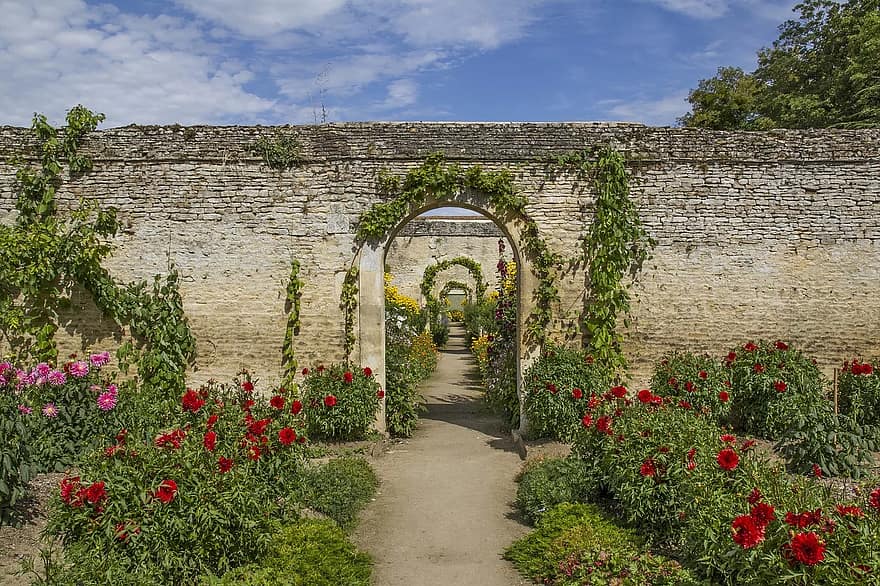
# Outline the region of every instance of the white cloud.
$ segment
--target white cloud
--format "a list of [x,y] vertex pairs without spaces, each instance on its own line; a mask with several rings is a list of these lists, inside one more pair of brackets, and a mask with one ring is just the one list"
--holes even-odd
[[668,10],[680,13],[693,18],[700,19],[710,19],[722,17],[729,9],[728,0],[648,0],[659,5]]
[[688,91],[684,90],[656,99],[642,98],[631,100],[607,100],[599,104],[605,111],[608,119],[620,121],[635,122],[657,126],[670,126],[675,124],[677,118],[689,111],[689,105],[687,101]]
[[256,38],[291,30],[314,26],[326,21],[340,11],[346,3],[346,0],[297,0],[293,2],[289,0],[248,0],[244,2],[240,0],[175,0],[177,4],[197,15],[249,37]]

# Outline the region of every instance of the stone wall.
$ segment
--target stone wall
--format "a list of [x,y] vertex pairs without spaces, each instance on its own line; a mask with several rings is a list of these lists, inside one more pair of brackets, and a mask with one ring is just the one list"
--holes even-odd
[[[797,342],[827,370],[849,356],[879,354],[880,294],[880,130],[777,131],[764,133],[722,132],[593,123],[355,123],[296,127],[127,127],[98,132],[88,138],[84,149],[95,157],[95,172],[65,184],[58,195],[65,207],[84,196],[118,208],[127,230],[118,238],[109,269],[121,279],[147,278],[174,263],[182,273],[184,301],[198,340],[199,360],[194,383],[211,377],[226,378],[245,365],[266,383],[278,379],[285,320],[283,297],[291,259],[299,259],[303,268],[302,332],[296,342],[302,365],[341,359],[343,325],[338,303],[344,271],[356,260],[354,229],[359,215],[380,199],[374,178],[381,168],[401,175],[437,150],[463,166],[479,163],[491,170],[510,169],[520,192],[529,198],[527,210],[552,248],[569,258],[579,251],[581,234],[590,220],[593,194],[574,177],[548,174],[548,157],[607,143],[627,153],[634,178],[633,194],[657,246],[637,288],[639,299],[627,345],[637,379],[643,380],[658,356],[671,348],[685,348],[716,353],[750,338],[781,338]],[[291,171],[270,170],[246,148],[256,139],[277,132],[290,132],[303,143],[303,165]],[[584,273],[578,270],[563,276],[555,332],[563,332],[576,318],[582,302]],[[25,153],[32,142],[26,129],[4,127],[0,129],[0,161]],[[0,162],[0,222],[12,219],[14,167]],[[113,341],[99,339],[90,331],[87,343],[100,347]]]

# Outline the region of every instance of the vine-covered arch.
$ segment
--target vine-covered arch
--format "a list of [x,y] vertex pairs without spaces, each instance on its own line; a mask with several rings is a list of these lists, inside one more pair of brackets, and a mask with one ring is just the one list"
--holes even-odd
[[481,299],[485,296],[486,288],[486,284],[483,275],[481,265],[473,259],[465,256],[459,256],[454,258],[444,260],[429,266],[425,269],[420,287],[420,291],[428,304],[435,299],[433,292],[436,282],[436,278],[439,273],[454,266],[461,266],[467,269],[474,281],[474,290],[477,300]]
[[457,290],[464,291],[469,302],[473,299],[474,292],[466,283],[455,280],[451,280],[446,282],[440,291],[438,298],[442,300],[448,296],[450,292]]

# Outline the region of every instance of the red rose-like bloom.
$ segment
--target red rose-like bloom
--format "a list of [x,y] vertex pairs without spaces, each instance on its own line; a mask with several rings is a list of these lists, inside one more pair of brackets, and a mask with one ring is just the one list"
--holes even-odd
[[754,372],[759,374],[764,372],[765,368],[762,364],[758,363],[753,366],[753,370]]
[[302,402],[298,400],[294,400],[291,405],[291,409],[290,410],[293,415],[295,415],[299,414],[302,410],[303,406]]
[[175,497],[178,488],[176,482],[170,479],[166,479],[161,482],[157,490],[153,494],[154,497],[166,504],[170,503]]
[[579,388],[574,388],[571,393],[573,398],[577,400],[581,399],[583,397],[583,393],[581,389]]
[[690,381],[686,381],[685,386],[685,390],[688,392],[694,392],[695,388],[694,384]]
[[91,504],[97,504],[106,497],[105,483],[102,481],[94,483],[87,488],[85,492],[85,500]]
[[197,392],[189,388],[182,397],[182,406],[184,411],[197,412],[206,402],[201,398]]
[[724,434],[720,436],[720,440],[725,443],[734,443],[736,442],[736,438],[734,435],[728,434]]
[[309,369],[307,368],[303,368],[301,372],[301,373],[303,376],[307,376],[309,373]]
[[547,390],[552,394],[558,393],[557,392],[557,388],[555,384],[547,382],[546,385]]
[[824,558],[825,544],[818,537],[815,533],[811,532],[799,533],[794,536],[791,541],[786,547],[786,551],[790,554],[792,558],[806,565],[815,565],[821,562]]
[[638,400],[642,403],[650,403],[653,398],[651,391],[647,389],[643,389],[638,392],[637,396]]
[[614,397],[619,398],[625,398],[627,391],[626,387],[622,386],[616,386],[611,389],[611,393]]
[[758,524],[754,518],[749,515],[744,515],[735,518],[731,524],[732,536],[733,540],[743,548],[750,548],[755,546],[763,541],[765,537],[765,530],[764,526]]
[[750,511],[750,515],[760,526],[765,527],[776,518],[774,508],[767,503],[759,502],[752,507]]
[[869,498],[869,503],[871,507],[880,512],[880,486],[871,492]]
[[217,434],[212,430],[205,433],[203,439],[203,445],[207,451],[212,452],[216,449],[216,442]]
[[285,403],[285,398],[280,395],[274,395],[270,400],[270,405],[274,408],[280,410],[284,409]]
[[748,498],[749,504],[753,505],[761,501],[763,495],[758,488],[754,488],[751,492]]
[[789,346],[785,342],[781,341],[776,341],[775,344],[775,349],[783,351],[788,350]]
[[345,383],[349,384],[353,382],[353,375],[350,371],[346,371],[343,376],[343,379]]
[[220,473],[227,473],[233,467],[234,461],[233,459],[222,457],[218,458],[218,466]]
[[656,469],[653,461],[651,458],[647,458],[642,464],[639,471],[643,477],[654,477],[656,474]]
[[365,367],[364,366],[363,371],[364,376],[368,378],[372,376],[373,373],[370,367]]
[[786,391],[787,389],[787,384],[783,381],[775,381],[774,383],[774,387],[777,392],[782,393]]
[[64,478],[60,483],[60,494],[62,501],[68,504],[72,504],[73,496],[79,485],[80,477],[73,477],[69,478]]
[[679,407],[680,407],[684,409],[689,410],[693,407],[692,406],[688,401],[682,400],[678,402]]
[[836,510],[840,515],[845,516],[861,517],[864,516],[864,513],[860,507],[856,506],[847,506],[836,504]]
[[698,377],[701,379],[706,380],[708,376],[708,374],[705,370],[701,370],[700,372],[699,370]]
[[735,352],[731,351],[732,352],[729,352],[726,358],[726,361],[728,364],[736,360],[737,356]]
[[327,407],[329,408],[334,406],[337,404],[337,400],[335,396],[331,394],[331,395],[326,396],[323,400],[323,404]]
[[210,430],[215,425],[219,418],[220,417],[216,414],[212,414],[208,419],[206,423],[206,428]]
[[270,418],[266,418],[254,422],[249,425],[247,430],[252,434],[258,436],[263,434],[265,430],[272,420]]
[[582,425],[587,428],[591,427],[593,423],[593,421],[592,416],[588,413],[583,416],[582,421]]
[[376,394],[378,399],[383,399],[385,396],[385,392],[383,389],[379,389]]
[[733,449],[729,448],[725,448],[718,453],[717,457],[717,461],[720,467],[725,470],[730,471],[734,470],[737,466],[739,462],[739,457]]
[[719,400],[723,403],[725,403],[729,401],[729,393],[726,391],[720,391],[718,395]]
[[743,347],[744,350],[748,352],[752,352],[756,350],[757,350],[757,345],[752,342],[747,342]]
[[252,382],[248,381],[245,381],[240,384],[242,388],[245,392],[249,393],[253,392],[254,388],[254,386]]
[[599,431],[610,435],[613,433],[611,427],[611,418],[607,416],[601,416],[597,421],[596,426]]
[[248,449],[248,458],[254,461],[258,461],[261,456],[261,449],[256,445],[251,445]]
[[279,442],[283,445],[289,445],[296,441],[297,435],[295,431],[288,427],[286,427],[279,430],[278,433]]

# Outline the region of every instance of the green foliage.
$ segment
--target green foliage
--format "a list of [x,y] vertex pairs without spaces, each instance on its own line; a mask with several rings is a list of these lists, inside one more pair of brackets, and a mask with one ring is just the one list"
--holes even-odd
[[584,502],[592,496],[594,487],[588,485],[589,478],[586,474],[584,464],[579,458],[553,458],[539,461],[535,463],[528,463],[519,480],[516,499],[516,506],[530,524],[534,524],[549,509],[559,504]]
[[[460,290],[466,292],[466,298],[470,299],[473,293],[470,287],[465,283],[455,280],[450,280],[445,283],[437,297],[442,300],[447,298],[450,292],[456,290]],[[485,285],[483,293],[485,295]]]
[[818,466],[824,475],[845,477],[857,479],[862,478],[869,474],[874,465],[874,458],[872,452],[880,448],[874,440],[876,430],[863,427],[846,415],[833,413],[829,405],[819,404],[795,415],[776,446],[777,451],[782,454],[790,471],[805,474],[813,472],[813,466]]
[[537,530],[514,543],[505,553],[505,558],[511,560],[523,575],[539,583],[561,586],[574,586],[584,584],[618,584],[622,586],[646,586],[661,585],[676,586],[695,585],[701,583],[676,562],[647,552],[642,541],[634,531],[621,528],[594,506],[578,504],[562,504],[552,509],[539,521]]
[[303,145],[294,137],[277,131],[272,137],[261,137],[246,147],[250,152],[262,158],[264,163],[270,168],[282,171],[298,167],[302,162],[301,150]]
[[292,516],[290,497],[302,468],[301,419],[286,408],[287,397],[280,395],[270,402],[252,395],[249,380],[232,385],[213,385],[185,392],[176,411],[167,413],[168,428],[154,438],[139,440],[138,435],[120,431],[115,442],[81,463],[78,476],[63,480],[60,494],[53,499],[46,533],[62,540],[65,568],[63,583],[129,583],[156,584],[191,583],[199,575],[210,571],[222,572],[264,556],[280,521]]
[[524,396],[524,408],[529,424],[529,434],[538,437],[552,437],[569,441],[581,425],[581,419],[588,409],[588,403],[597,396],[607,392],[611,381],[606,370],[602,368],[585,352],[547,343],[541,355],[529,368],[523,376]]
[[468,342],[472,342],[483,334],[494,330],[494,320],[496,305],[496,299],[485,299],[466,303],[463,307],[464,321]]
[[693,111],[680,120],[684,125],[720,129],[817,128],[828,127],[859,128],[880,126],[880,63],[876,58],[880,45],[880,3],[876,0],[852,0],[848,2],[829,0],[807,0],[796,5],[797,18],[781,24],[779,37],[772,46],[759,51],[757,69],[749,75],[734,68],[721,68],[716,77],[701,81],[688,97]]
[[731,420],[736,428],[766,439],[779,439],[789,424],[801,414],[812,412],[825,412],[830,405],[824,390],[825,380],[814,361],[809,359],[801,352],[780,341],[774,342],[761,341],[757,344],[750,342],[729,352],[725,362],[729,370],[729,379],[731,383]]
[[442,347],[445,346],[449,338],[449,326],[445,324],[439,323],[432,328],[431,335],[433,344],[438,347]]
[[730,409],[730,384],[727,371],[715,360],[705,355],[675,351],[664,356],[656,367],[650,384],[651,390],[665,399],[674,400],[684,407],[688,406],[722,424],[728,420]]
[[303,281],[299,278],[300,262],[294,259],[291,264],[291,271],[286,290],[285,309],[288,315],[284,344],[282,348],[282,366],[283,370],[282,385],[292,389],[298,365],[293,348],[293,338],[299,334],[301,325],[300,316]]
[[431,375],[436,368],[437,360],[436,348],[428,334],[424,333],[414,337],[408,342],[386,342],[386,384],[385,409],[387,429],[392,436],[401,437],[410,437],[415,429],[420,413],[426,411],[424,399],[419,391],[419,385]]
[[[34,459],[31,434],[31,429],[26,420],[18,410],[18,397],[2,385],[0,385],[0,525],[14,524],[19,521],[16,516],[16,506],[22,498],[26,496],[28,483],[38,471],[37,463]],[[4,372],[0,363],[0,377],[9,375]]]
[[345,529],[351,528],[357,520],[358,513],[373,497],[378,486],[378,479],[369,464],[363,458],[349,457],[341,457],[329,461],[325,464],[307,472],[304,479],[305,491],[304,501],[311,508],[329,517]]
[[870,363],[863,363],[854,359],[851,365],[849,361],[845,363],[838,379],[838,399],[840,412],[851,416],[858,424],[880,426],[880,372]]
[[229,571],[220,579],[211,577],[202,579],[205,586],[369,586],[372,569],[369,556],[358,551],[347,539],[343,531],[331,521],[311,520],[304,519],[292,525],[287,526],[274,536],[268,553],[260,563],[251,564]]
[[356,340],[354,328],[355,324],[355,316],[357,309],[359,268],[352,266],[346,273],[343,283],[339,307],[343,311],[344,319],[344,349],[345,361],[348,362],[353,351]]
[[332,365],[326,368],[318,368],[308,373],[303,382],[301,389],[310,434],[318,435],[327,439],[346,440],[363,439],[374,425],[380,402],[380,389],[369,368],[351,370],[346,365]]
[[[486,286],[483,277],[481,265],[471,258],[464,256],[460,256],[450,259],[444,260],[429,266],[425,269],[420,287],[421,292],[426,300],[432,299],[436,299],[433,294],[437,275],[441,272],[453,266],[462,266],[468,270],[475,282],[475,291],[477,299],[481,299],[485,296]],[[469,290],[468,286],[464,285],[460,287]],[[443,293],[439,296],[443,298]]]

